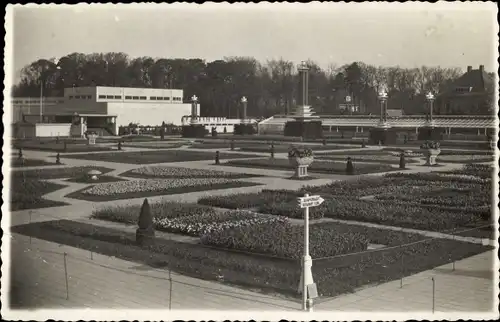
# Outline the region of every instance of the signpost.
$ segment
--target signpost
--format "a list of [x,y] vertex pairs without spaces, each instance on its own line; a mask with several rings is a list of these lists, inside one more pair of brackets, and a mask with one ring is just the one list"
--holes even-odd
[[325,200],[318,195],[312,196],[305,194],[304,197],[298,197],[298,203],[300,208],[304,209],[304,254],[303,258],[301,279],[299,287],[299,293],[302,292],[303,298],[303,310],[306,311],[312,312],[313,299],[317,297],[317,288],[312,276],[312,259],[309,253],[309,207],[315,207],[321,205]]

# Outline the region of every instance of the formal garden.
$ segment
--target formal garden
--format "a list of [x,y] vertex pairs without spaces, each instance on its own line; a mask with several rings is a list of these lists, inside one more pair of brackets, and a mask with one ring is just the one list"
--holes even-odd
[[[326,201],[310,210],[310,251],[313,258],[313,272],[320,296],[334,296],[353,291],[364,286],[391,281],[486,251],[492,247],[451,238],[432,238],[408,229],[443,233],[451,235],[494,239],[491,204],[493,167],[477,163],[493,158],[488,152],[470,153],[443,149],[436,159],[438,163],[448,163],[446,158],[473,157],[460,168],[445,171],[438,167],[429,172],[402,173],[407,167],[420,165],[427,159],[422,150],[394,149],[363,149],[339,151],[329,144],[306,147],[298,143],[261,145],[261,150],[252,148],[256,143],[235,143],[215,141],[190,143],[191,149],[184,149],[107,152],[60,155],[63,160],[71,159],[112,162],[138,166],[115,175],[108,175],[115,169],[97,166],[44,168],[12,172],[11,205],[12,211],[64,205],[42,198],[46,194],[65,187],[45,180],[58,179],[86,185],[64,197],[89,201],[95,205],[87,220],[55,220],[15,226],[12,231],[35,237],[161,268],[167,267],[178,273],[210,280],[219,280],[243,287],[295,297],[301,270],[300,259],[303,254],[303,212],[297,205],[297,198],[307,193],[320,196]],[[353,175],[342,181],[334,181],[325,185],[304,185],[298,190],[257,188],[253,193],[230,193],[209,195],[189,204],[157,199],[150,203],[147,198],[165,195],[260,186],[257,179],[263,175],[250,174],[241,169],[231,172],[234,167],[294,171],[296,179],[311,178],[306,172]],[[158,165],[164,162],[208,161],[212,164],[232,167],[201,169],[178,164]],[[99,202],[140,198],[144,204],[103,205]],[[195,151],[195,149],[221,149],[215,161],[215,151]],[[175,236],[189,236],[194,242],[187,242]],[[138,144],[158,144],[169,141],[144,142]],[[286,158],[273,155],[287,152]],[[266,157],[253,153],[270,153]]]

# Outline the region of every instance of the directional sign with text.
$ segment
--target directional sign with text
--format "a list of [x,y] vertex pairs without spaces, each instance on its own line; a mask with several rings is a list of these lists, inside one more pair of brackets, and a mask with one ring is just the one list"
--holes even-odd
[[298,197],[298,201],[301,208],[311,207],[315,207],[320,205],[322,204],[324,200],[321,196],[317,195],[313,196],[303,197]]

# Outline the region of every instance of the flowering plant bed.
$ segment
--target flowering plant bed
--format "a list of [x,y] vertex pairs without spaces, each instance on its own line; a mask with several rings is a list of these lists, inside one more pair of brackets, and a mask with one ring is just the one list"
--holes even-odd
[[[187,216],[191,216],[202,215],[211,216],[216,214],[216,211],[210,207],[201,205],[186,203],[178,203],[169,201],[163,202],[151,203],[150,206],[151,213],[155,221],[159,221],[163,219],[174,219]],[[141,208],[141,205],[129,205],[123,206],[106,207],[99,209],[93,211],[91,218],[127,224],[137,224]]]
[[[298,261],[282,260],[243,253],[230,252],[215,248],[208,248],[202,245],[178,242],[157,238],[154,245],[140,247],[135,244],[135,234],[113,229],[67,220],[42,222],[12,227],[13,232],[109,256],[163,268],[168,268],[180,274],[208,280],[218,280],[217,276],[222,276],[225,283],[235,284],[259,290],[279,293],[296,298],[301,269]],[[329,297],[352,292],[359,287],[391,281],[474,255],[493,248],[470,243],[437,239],[415,244],[402,248],[389,248],[381,251],[356,254],[329,259],[316,260],[312,268],[320,297]],[[408,240],[403,234],[403,241]]]
[[[234,249],[249,252],[261,253],[288,259],[300,259],[303,255],[304,229],[300,226],[291,224],[287,221],[283,220],[281,221],[277,220],[273,222],[254,223],[255,224],[210,231],[202,236],[201,240],[202,244],[230,249]],[[313,258],[331,256],[365,250],[367,249],[368,241],[367,237],[359,233],[345,232],[340,232],[334,229],[333,225],[316,224],[311,226],[310,237],[310,253]]]
[[25,158],[22,160],[18,158],[12,158],[11,165],[11,167],[28,167],[49,166],[53,166],[57,165],[55,163],[51,163],[43,160],[35,159],[27,159]]
[[145,178],[228,178],[235,179],[257,177],[258,175],[228,172],[204,169],[198,169],[177,167],[161,166],[148,166],[131,170],[121,174],[121,176]]
[[159,220],[155,219],[155,224],[158,230],[162,230],[168,232],[184,234],[192,236],[202,236],[206,234],[222,231],[227,229],[257,225],[272,225],[277,222],[283,222],[285,219],[275,216],[257,214],[247,211],[228,211],[221,213],[206,213],[188,216],[179,217],[174,219],[164,218]]
[[13,180],[18,180],[23,178],[44,179],[57,179],[72,178],[77,177],[83,175],[87,173],[91,170],[97,170],[104,174],[114,170],[109,168],[94,166],[80,166],[78,167],[61,167],[57,168],[37,169],[18,171],[12,172]]
[[[159,151],[124,152],[117,152],[89,154],[69,155],[63,155],[62,158],[69,158],[100,161],[133,164],[151,164],[158,163],[179,162],[194,161],[213,160],[215,156],[214,153],[208,152],[177,150],[165,150]],[[254,155],[233,153],[220,153],[220,159],[236,159],[243,158],[258,157],[258,155]]]
[[224,189],[254,186],[259,185],[258,183],[244,182],[221,178],[202,178],[190,179],[183,178],[179,179],[160,179],[136,180],[97,184],[87,188],[82,189],[76,192],[68,194],[67,197],[72,198],[93,201],[104,201],[154,196],[158,195],[179,194],[198,191]]
[[420,145],[420,149],[427,150],[436,150],[440,149],[440,143],[435,141],[426,141]]
[[493,156],[481,155],[474,155],[468,154],[470,155],[440,155],[437,157],[437,161],[441,162],[450,163],[469,163],[486,162],[490,162],[494,161],[494,157]]
[[9,202],[11,211],[14,211],[26,209],[34,209],[67,205],[66,203],[49,200],[43,198],[43,195],[53,192],[66,187],[66,186],[44,181],[37,180],[32,178],[28,178],[24,181],[21,177],[16,179],[11,179],[10,186],[10,198]]
[[[260,168],[284,170],[295,170],[295,167],[289,163],[288,159],[272,159],[265,158],[261,159],[237,160],[228,161],[224,165],[243,167]],[[309,171],[321,173],[340,174],[346,174],[346,166],[345,162],[316,161],[309,166]],[[362,174],[386,172],[398,170],[390,165],[374,164],[355,164],[355,174]]]
[[288,158],[310,158],[314,156],[313,151],[311,148],[305,147],[295,147],[293,146],[289,148],[288,153]]

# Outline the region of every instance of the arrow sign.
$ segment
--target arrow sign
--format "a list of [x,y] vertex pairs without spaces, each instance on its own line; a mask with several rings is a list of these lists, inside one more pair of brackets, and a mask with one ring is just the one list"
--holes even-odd
[[298,199],[298,203],[299,201],[300,208],[315,207],[321,205],[324,201],[324,200],[321,196],[317,195],[313,196],[303,197],[299,197]]

